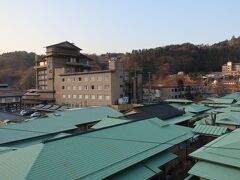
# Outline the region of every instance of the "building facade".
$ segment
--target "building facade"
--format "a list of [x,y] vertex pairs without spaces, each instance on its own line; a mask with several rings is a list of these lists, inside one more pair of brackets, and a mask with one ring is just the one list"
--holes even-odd
[[225,63],[222,67],[222,72],[224,76],[239,76],[240,74],[240,63],[233,63],[229,61],[229,63],[228,61],[226,65]]
[[141,97],[140,91],[138,90],[140,86],[135,83],[142,83],[141,76],[138,76],[138,81],[134,80],[130,81],[125,78],[126,74],[123,70],[123,63],[117,59],[113,59],[109,60],[109,66],[108,70],[101,70],[95,65],[93,60],[80,53],[81,49],[77,47],[73,44],[66,41],[64,42],[46,47],[46,56],[36,56],[36,62],[35,66],[36,76],[36,90],[27,92],[23,98],[26,103],[38,104],[41,103],[47,104],[56,103],[60,105],[67,105],[71,107],[81,107],[90,106],[107,105],[118,104],[119,99],[126,97],[129,99],[129,94],[132,98],[136,103]]

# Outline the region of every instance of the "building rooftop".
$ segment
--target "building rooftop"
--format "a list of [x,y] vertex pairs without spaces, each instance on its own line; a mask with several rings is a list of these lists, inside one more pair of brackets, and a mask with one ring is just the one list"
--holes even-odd
[[100,120],[109,116],[116,117],[122,116],[123,114],[107,106],[103,107],[97,107],[87,108],[72,110],[65,111],[57,113],[49,114],[49,117],[30,120],[27,122],[16,124],[10,124],[6,126],[0,127],[0,144],[8,143],[27,139],[46,135],[54,133],[57,133],[69,130],[76,129],[78,124],[79,125],[94,122],[100,121]]
[[208,135],[219,136],[227,133],[228,131],[229,130],[225,127],[222,127],[210,125],[197,124],[193,129],[192,131],[196,133],[202,134],[204,135]]
[[199,149],[190,154],[190,156],[199,160],[193,167],[189,172],[191,174],[208,179],[214,179],[223,180],[228,179],[232,180],[239,179],[240,175],[240,162],[239,164],[240,158],[239,156],[240,152],[240,129],[238,129],[234,131],[225,135],[221,136]]
[[[146,167],[157,174],[158,167],[176,157],[165,150],[194,136],[190,128],[174,125],[170,125],[156,118],[146,120],[138,121],[118,125],[113,127],[105,128],[77,135],[62,137],[39,144],[26,147],[18,150],[5,153],[0,156],[0,170],[1,178],[6,179],[60,179],[102,179],[120,173],[124,173],[127,168],[142,168]],[[128,173],[134,173],[131,169]],[[142,164],[145,166],[138,167]]]
[[116,118],[111,118],[109,117],[107,118],[102,119],[102,120],[91,127],[93,129],[98,129],[102,128],[116,125],[128,122],[130,121],[128,120]]
[[126,115],[127,118],[135,120],[139,120],[143,119],[156,117],[163,120],[172,118],[183,115],[185,113],[182,111],[177,109],[166,103],[159,103],[161,104],[146,105],[144,106],[136,107]]
[[171,103],[177,103],[186,104],[190,104],[194,102],[192,100],[184,99],[167,99],[163,101],[166,101],[164,102]]

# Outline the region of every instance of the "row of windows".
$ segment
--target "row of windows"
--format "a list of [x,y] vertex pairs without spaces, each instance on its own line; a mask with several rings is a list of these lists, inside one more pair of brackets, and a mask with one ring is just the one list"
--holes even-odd
[[92,85],[90,86],[62,86],[62,89],[65,90],[108,90],[110,89],[110,85]]
[[198,87],[186,87],[184,88],[179,88],[171,89],[172,92],[177,92],[189,90],[195,90],[196,91],[202,89]]
[[47,79],[47,75],[39,75],[38,78],[40,80]]
[[95,100],[93,99],[104,100],[110,100],[110,96],[108,95],[87,95],[89,94],[85,95],[79,94],[80,95],[72,94],[74,95],[68,94],[64,94],[61,96],[65,99],[91,99]]
[[109,75],[105,75],[107,76],[92,76],[78,77],[74,77],[62,78],[62,82],[75,82],[79,81],[78,82],[82,81],[86,82],[91,81],[109,81],[110,79]]
[[39,76],[41,74],[47,74],[47,70],[40,70],[42,71],[38,71]]
[[39,81],[39,85],[47,85],[47,81]]
[[39,86],[38,89],[41,90],[47,90],[49,88],[46,86]]

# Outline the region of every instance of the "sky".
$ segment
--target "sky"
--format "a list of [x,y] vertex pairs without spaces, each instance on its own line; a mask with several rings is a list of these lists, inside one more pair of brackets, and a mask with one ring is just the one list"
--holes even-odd
[[240,36],[240,22],[239,24],[240,13],[239,9],[240,5],[240,0],[136,0],[0,0],[0,54],[6,52],[23,50],[40,54],[46,53],[44,47],[67,40],[72,43],[81,48],[83,53],[94,53],[98,54],[110,52],[130,52],[134,49],[142,49],[153,48],[173,44],[179,44],[187,42],[195,44],[213,44],[231,38],[234,34],[236,37]]

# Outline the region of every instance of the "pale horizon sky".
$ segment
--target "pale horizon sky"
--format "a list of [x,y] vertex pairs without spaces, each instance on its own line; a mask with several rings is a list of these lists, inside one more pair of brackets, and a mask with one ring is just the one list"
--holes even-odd
[[130,52],[134,49],[140,49],[153,48],[173,44],[181,44],[187,42],[195,44],[210,44],[217,43],[224,40],[230,39],[234,34],[237,38],[240,34],[240,26],[239,21],[240,13],[239,9],[240,5],[240,1],[236,0],[203,0],[199,1],[187,0],[47,0],[0,0],[0,54],[6,52],[22,50],[39,54],[45,53],[45,46],[65,41],[73,42],[77,46],[81,48],[83,53],[93,53],[100,54],[110,52]]

